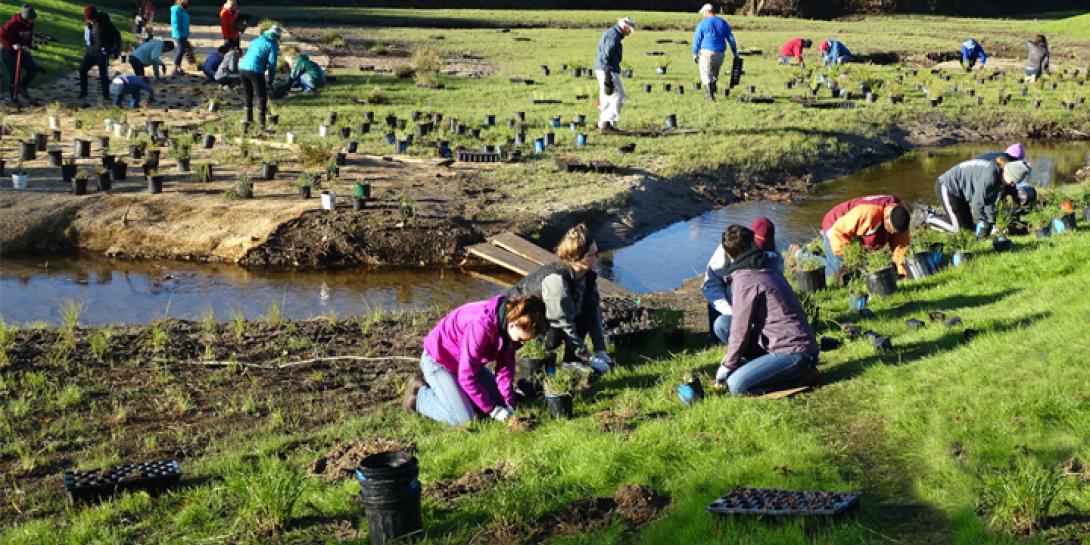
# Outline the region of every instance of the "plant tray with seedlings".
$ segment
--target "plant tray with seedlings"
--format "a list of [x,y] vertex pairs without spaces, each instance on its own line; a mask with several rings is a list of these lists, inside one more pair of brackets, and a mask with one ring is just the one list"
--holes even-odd
[[594,172],[602,174],[609,173],[614,173],[616,170],[616,166],[611,162],[607,160],[595,160],[590,163],[591,168]]
[[772,516],[834,516],[839,515],[858,505],[861,494],[852,493],[788,491],[778,489],[748,488],[739,487],[732,490],[707,506],[706,510],[713,513],[729,515]]
[[63,475],[64,486],[73,501],[95,501],[123,491],[144,490],[155,494],[177,484],[181,475],[180,464],[176,461],[153,461],[119,465],[106,468],[83,471],[65,471]]
[[775,98],[767,96],[762,96],[746,95],[738,98],[737,100],[742,103],[765,104],[770,104],[775,102]]
[[511,83],[530,85],[534,85],[535,81],[536,80],[525,78],[517,77],[510,78]]
[[603,316],[603,323],[605,328],[615,328],[623,323],[642,322],[650,323],[651,315],[651,309],[638,304],[634,301],[626,298],[611,297],[605,298],[601,301],[601,308]]
[[532,102],[534,104],[561,104],[563,101],[556,99],[533,99]]
[[485,163],[498,162],[500,159],[500,155],[496,153],[478,152],[474,152],[463,150],[458,150],[458,159],[460,162]]
[[649,56],[664,56],[666,52],[660,51],[649,51],[645,53]]
[[577,157],[557,157],[554,159],[556,164],[565,172],[586,172],[591,170],[590,166],[580,161]]

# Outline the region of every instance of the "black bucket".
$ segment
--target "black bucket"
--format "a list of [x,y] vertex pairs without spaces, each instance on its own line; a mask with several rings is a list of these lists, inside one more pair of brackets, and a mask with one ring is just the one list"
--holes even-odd
[[808,271],[797,271],[795,275],[796,284],[800,293],[814,293],[826,287],[826,278],[824,269],[817,269]]
[[546,405],[549,413],[553,418],[562,419],[568,419],[572,417],[573,411],[573,400],[570,394],[559,395],[553,394],[545,394]]
[[665,119],[665,129],[677,129],[677,119],[676,114],[668,114]]
[[530,358],[520,357],[517,361],[517,378],[520,380],[534,380],[537,371],[541,369],[554,359],[549,357],[539,358]]
[[740,57],[734,57],[732,65],[729,84],[729,88],[736,87],[740,82],[741,77],[744,71],[744,60]]
[[897,283],[897,276],[892,266],[891,266],[876,272],[866,275],[866,282],[869,292],[883,297],[892,295],[896,291]]
[[905,267],[908,272],[908,276],[912,279],[922,279],[935,273],[931,267],[931,260],[929,252],[918,252],[905,259]]
[[421,486],[417,476],[419,472],[417,459],[406,451],[393,451],[372,455],[363,459],[355,471],[361,490],[360,496],[364,507],[372,544],[380,545],[421,531],[422,525],[420,508]]

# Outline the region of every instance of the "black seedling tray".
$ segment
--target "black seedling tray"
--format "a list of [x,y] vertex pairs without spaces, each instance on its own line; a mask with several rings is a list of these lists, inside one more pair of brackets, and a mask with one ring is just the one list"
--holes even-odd
[[743,103],[764,104],[770,104],[775,102],[775,99],[773,97],[763,96],[753,96],[745,95],[747,96],[742,96],[737,99],[738,101]]
[[563,101],[556,99],[533,99],[532,102],[534,104],[561,104]]
[[592,161],[590,165],[594,172],[603,174],[608,173],[614,173],[616,170],[616,166],[609,161],[604,159],[602,160],[596,160]]
[[770,516],[834,516],[839,515],[858,505],[861,493],[810,492],[755,488],[736,488],[710,504],[706,508],[708,512],[729,515]]
[[655,328],[637,328],[630,330],[623,328],[615,328],[617,329],[606,330],[605,334],[614,345],[619,346],[623,346],[635,344],[644,341]]
[[164,460],[125,464],[105,468],[86,471],[65,471],[63,475],[64,487],[74,502],[85,501],[95,501],[125,491],[143,490],[152,493],[157,493],[177,484],[181,475],[179,462],[172,460]]
[[462,150],[458,150],[458,160],[462,162],[483,163],[498,162],[500,158],[499,154],[482,152],[473,152]]

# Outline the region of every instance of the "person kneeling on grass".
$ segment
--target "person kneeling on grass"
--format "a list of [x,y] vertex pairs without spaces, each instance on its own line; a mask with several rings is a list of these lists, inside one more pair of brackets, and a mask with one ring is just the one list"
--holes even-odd
[[822,57],[822,62],[823,66],[830,67],[840,64],[851,62],[853,58],[851,51],[842,43],[836,40],[829,39],[823,42],[819,47]]
[[[545,339],[545,348],[552,351],[564,343],[563,368],[586,373],[608,373],[613,362],[606,350],[600,295],[597,284],[598,246],[590,236],[587,227],[581,224],[569,230],[558,245],[556,253],[560,260],[546,265],[531,273],[509,290],[508,296],[538,295],[545,303],[549,329]],[[592,355],[586,346],[584,339],[589,333],[596,353]]]
[[978,238],[988,236],[995,221],[996,206],[1001,197],[1027,180],[1033,169],[1024,161],[1011,161],[1005,153],[992,160],[973,159],[956,165],[940,176],[936,182],[935,191],[945,211],[945,215],[929,214],[927,224],[939,230],[955,233],[961,229],[972,230],[976,221],[976,234]]
[[299,86],[303,92],[308,94],[317,92],[326,82],[326,75],[322,68],[305,54],[300,53],[296,47],[287,47],[284,53],[286,62],[291,66],[289,81],[289,86]]
[[[707,303],[710,339],[712,343],[718,342],[724,345],[728,343],[732,316],[730,279],[725,273],[732,263],[721,242],[708,262],[701,291]],[[767,252],[767,266],[774,268],[782,273],[784,269],[784,260],[776,248],[775,239],[775,226],[768,218],[763,216],[755,219],[750,227],[754,234],[756,246]],[[723,235],[725,242],[726,230]]]
[[[499,421],[505,421],[514,411],[515,354],[524,342],[544,333],[548,326],[545,314],[545,305],[538,296],[529,296],[509,298],[498,296],[488,300],[469,303],[452,311],[435,326],[425,339],[421,359],[421,375],[414,376],[406,386],[403,407],[452,426],[466,425],[478,414],[485,415]],[[489,361],[495,362],[495,375],[485,367]]]
[[[154,101],[154,90],[147,77],[132,75],[117,74],[111,81],[109,90],[112,96],[112,102],[114,106],[121,107],[121,103],[124,96],[129,95],[131,107],[135,109],[141,107],[145,107]],[[142,91],[146,90],[149,94],[147,100],[143,101],[141,99]]]
[[901,276],[908,276],[904,264],[910,241],[911,212],[898,197],[891,195],[872,195],[849,200],[836,205],[827,212],[822,221],[822,232],[825,248],[826,275],[844,282],[843,260],[844,248],[854,241],[859,241],[867,251],[877,251],[887,247],[892,251],[893,260]]
[[734,225],[727,228],[723,241],[724,249],[733,262],[727,271],[732,283],[732,306],[733,314],[727,351],[716,374],[716,386],[726,385],[732,394],[745,395],[785,389],[815,382],[817,378],[818,346],[799,299],[782,273],[769,265],[767,253],[755,244],[753,231],[742,226]]

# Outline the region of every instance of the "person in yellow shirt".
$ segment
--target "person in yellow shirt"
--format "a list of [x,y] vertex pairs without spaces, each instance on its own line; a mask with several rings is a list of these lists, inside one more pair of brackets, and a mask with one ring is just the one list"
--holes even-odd
[[866,250],[876,251],[888,246],[893,254],[893,259],[900,275],[907,275],[904,263],[910,241],[910,228],[911,213],[900,199],[891,195],[872,195],[845,201],[833,207],[823,218],[822,231],[825,246],[826,276],[835,277],[841,272],[844,246],[858,239]]

